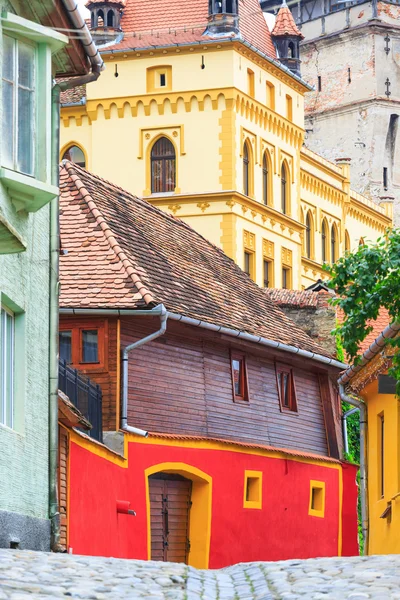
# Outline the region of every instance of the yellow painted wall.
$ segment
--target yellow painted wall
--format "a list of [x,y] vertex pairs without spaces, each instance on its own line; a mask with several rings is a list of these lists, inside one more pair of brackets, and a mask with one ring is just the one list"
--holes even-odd
[[[400,492],[400,420],[399,403],[394,395],[378,394],[378,383],[376,379],[363,390],[362,395],[367,404],[368,414],[368,492],[369,514],[369,554],[383,554],[400,553],[400,497],[393,499],[394,496]],[[379,416],[383,413],[384,419],[384,495],[381,497]],[[391,520],[379,518],[391,501],[392,511]]]
[[[265,241],[274,245],[274,287],[282,286],[282,257],[291,251],[293,289],[302,289],[322,277],[321,224],[325,216],[330,229],[335,223],[338,233],[338,254],[344,253],[344,233],[347,228],[354,248],[361,236],[375,240],[391,222],[382,210],[349,190],[349,167],[334,165],[302,147],[304,135],[304,87],[287,74],[238,43],[188,48],[165,48],[111,56],[103,53],[107,68],[100,78],[87,88],[88,98],[85,106],[62,108],[61,146],[65,147],[70,143],[78,143],[87,154],[89,170],[137,195],[147,197],[151,202],[183,219],[227,253],[242,267],[244,262],[244,237],[248,231],[254,241],[254,279],[261,287],[264,281],[263,268]],[[177,177],[175,193],[150,194],[150,152],[156,138],[166,135],[175,145]],[[287,216],[281,213],[281,163],[285,160],[289,168],[290,208]],[[250,143],[252,183],[250,197],[243,195],[243,145],[246,140]],[[263,205],[263,153],[267,150],[271,158],[271,206]],[[313,252],[310,259],[304,257],[304,218],[309,208],[313,215]],[[168,89],[155,88],[148,69],[163,66],[169,68]],[[275,111],[267,106],[267,83],[275,87]],[[286,96],[292,97],[292,120],[287,119]],[[249,70],[253,84],[249,87]]]

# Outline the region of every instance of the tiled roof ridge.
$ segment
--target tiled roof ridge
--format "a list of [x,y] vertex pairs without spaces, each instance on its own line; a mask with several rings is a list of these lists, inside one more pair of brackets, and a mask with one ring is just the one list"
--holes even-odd
[[277,288],[264,288],[265,292],[273,302],[279,306],[295,306],[299,308],[317,308],[322,305],[328,305],[327,299],[331,298],[331,294],[324,290],[317,291],[309,290],[297,290]]
[[271,33],[272,36],[276,36],[293,35],[299,37],[304,40],[304,36],[298,28],[295,22],[292,14],[285,1],[281,6],[281,7],[277,15],[275,23]]
[[157,302],[152,293],[146,287],[140,278],[137,274],[135,269],[116,239],[110,227],[104,218],[90,194],[79,177],[75,172],[75,165],[67,160],[63,160],[62,165],[67,171],[73,183],[86,203],[97,223],[102,230],[112,251],[114,252],[122,264],[127,274],[130,278],[146,304],[156,303]]
[[179,217],[168,212],[162,211],[144,198],[135,195],[120,187],[120,186],[93,173],[88,171],[82,167],[65,159],[65,161],[69,163],[73,169],[77,171],[81,170],[86,174],[95,179],[101,182],[104,186],[108,187],[112,191],[118,190],[119,193],[125,197],[131,199],[133,198],[136,202],[140,203],[146,207],[146,209],[154,212],[158,214],[161,213],[164,217],[189,230],[202,239],[208,244],[219,251],[223,257],[229,259],[241,272],[241,270],[236,264],[234,260],[227,256],[223,250],[196,230],[188,223],[184,221]]

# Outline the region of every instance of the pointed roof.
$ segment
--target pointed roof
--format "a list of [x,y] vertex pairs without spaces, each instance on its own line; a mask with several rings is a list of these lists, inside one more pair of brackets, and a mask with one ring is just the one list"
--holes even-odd
[[330,354],[316,343],[277,306],[229,257],[186,224],[143,200],[67,161],[63,161],[60,170],[60,232],[62,249],[68,251],[60,256],[60,308],[144,308],[163,303],[169,311],[216,325],[266,338],[331,358]]
[[188,2],[184,0],[127,0],[121,20],[121,27],[123,34],[123,39],[112,46],[108,45],[103,51],[104,53],[118,50],[141,49],[157,46],[175,46],[179,44],[205,43],[214,39],[220,42],[226,40],[243,40],[251,44],[263,53],[272,58],[276,58],[275,48],[260,5],[258,0],[240,0],[239,5],[239,26],[240,34],[228,33],[224,36],[220,34],[214,36],[207,30],[209,13],[208,0],[192,0]]
[[276,19],[274,27],[271,33],[272,37],[279,36],[295,36],[304,39],[304,35],[300,31],[295,23],[293,16],[289,8],[284,0],[278,13]]

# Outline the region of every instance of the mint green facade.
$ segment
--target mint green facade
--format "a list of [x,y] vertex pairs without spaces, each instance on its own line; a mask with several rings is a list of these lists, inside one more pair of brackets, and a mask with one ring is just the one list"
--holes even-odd
[[[0,351],[1,381],[5,381],[6,362],[1,353],[12,352],[13,376],[9,377],[13,387],[12,419],[8,413],[8,423],[0,422],[0,547],[15,547],[48,550],[50,545],[49,496],[49,349],[50,201],[57,197],[58,189],[51,183],[52,163],[52,120],[51,115],[52,53],[63,47],[67,39],[35,23],[30,23],[17,15],[10,4],[0,0],[2,19],[0,23],[0,74],[4,68],[3,57],[4,35],[34,48],[34,129],[33,133],[34,163],[34,176],[26,175],[7,163],[4,139],[0,128],[0,293],[2,306],[12,314],[14,321],[14,338],[7,348],[5,344],[6,334],[0,327],[0,346],[7,349]],[[0,123],[4,122],[6,106],[0,89]],[[0,80],[0,88],[8,85],[3,76]]]

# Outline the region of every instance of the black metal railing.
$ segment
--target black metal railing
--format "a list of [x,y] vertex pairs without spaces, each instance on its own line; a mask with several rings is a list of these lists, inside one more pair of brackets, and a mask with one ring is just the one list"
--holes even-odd
[[76,369],[69,366],[65,360],[59,359],[59,388],[63,393],[67,395],[72,404],[83,414],[93,427],[87,434],[92,438],[102,442],[102,394],[101,387]]

